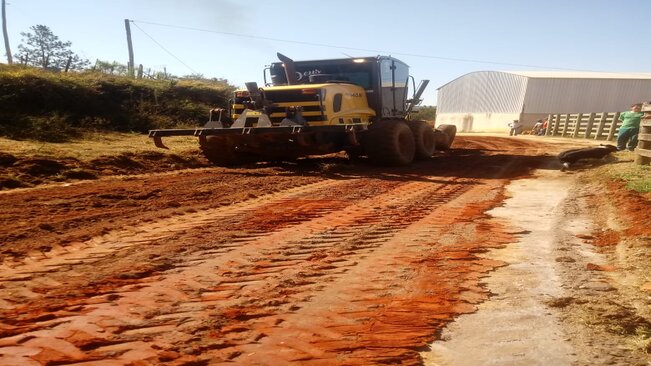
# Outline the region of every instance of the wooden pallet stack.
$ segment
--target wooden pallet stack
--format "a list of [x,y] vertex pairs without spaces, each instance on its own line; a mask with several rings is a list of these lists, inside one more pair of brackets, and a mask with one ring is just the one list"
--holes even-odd
[[638,137],[638,144],[636,150],[636,156],[635,160],[636,164],[645,165],[651,163],[651,102],[645,102],[642,107],[642,112],[644,112],[644,116],[642,118],[640,126],[640,131]]

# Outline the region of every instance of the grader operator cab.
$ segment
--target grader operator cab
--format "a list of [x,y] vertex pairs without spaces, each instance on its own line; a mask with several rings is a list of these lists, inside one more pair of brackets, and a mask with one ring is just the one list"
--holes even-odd
[[[185,129],[151,130],[148,135],[154,139],[156,146],[164,148],[161,138],[167,136],[197,136],[204,155],[214,164],[224,166],[247,162],[292,159],[302,156],[327,154],[345,150],[350,154],[367,156],[374,163],[382,165],[406,165],[417,159],[430,158],[436,149],[447,150],[455,138],[456,126],[444,124],[435,130],[426,122],[412,119],[414,108],[419,102],[429,80],[423,80],[417,89],[406,64],[394,58],[385,56],[311,61],[294,61],[278,52],[279,61],[270,65],[264,72],[265,86],[260,88],[256,83],[246,83],[246,90],[236,90],[227,110],[217,109],[211,111],[209,120],[203,128]],[[415,88],[413,96],[408,98],[409,80]]]

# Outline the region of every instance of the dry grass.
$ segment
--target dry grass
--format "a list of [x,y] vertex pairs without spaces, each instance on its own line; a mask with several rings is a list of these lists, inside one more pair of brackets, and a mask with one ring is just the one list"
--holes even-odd
[[84,162],[103,156],[113,156],[128,152],[135,153],[149,151],[166,152],[180,154],[198,151],[198,143],[195,137],[169,137],[164,139],[165,144],[171,150],[165,150],[155,147],[152,140],[145,135],[137,134],[103,132],[105,133],[88,134],[81,139],[63,143],[54,143],[35,141],[18,141],[0,137],[0,151],[22,158],[36,156],[47,157],[52,159],[63,158],[74,158]]

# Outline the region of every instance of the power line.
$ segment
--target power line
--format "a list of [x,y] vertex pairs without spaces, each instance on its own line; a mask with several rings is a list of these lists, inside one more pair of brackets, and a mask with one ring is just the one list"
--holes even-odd
[[[483,60],[459,58],[436,56],[411,53],[397,52],[393,52],[384,50],[370,49],[342,46],[312,42],[300,41],[276,38],[254,35],[220,31],[184,26],[167,24],[152,22],[131,20],[138,23],[171,28],[218,34],[245,38],[306,45],[329,48],[369,52],[379,54],[387,54],[449,61],[472,63],[487,64],[505,66],[525,67],[529,68],[546,69],[583,72],[602,72],[600,71],[588,70],[560,67],[556,67],[525,64],[500,62]],[[609,72],[607,73],[626,75],[637,75],[633,73]]]
[[162,49],[171,56],[190,70],[193,74],[198,74],[198,72],[193,69],[170,51],[157,41],[140,27],[138,25],[134,20],[130,21],[144,34],[149,38]]

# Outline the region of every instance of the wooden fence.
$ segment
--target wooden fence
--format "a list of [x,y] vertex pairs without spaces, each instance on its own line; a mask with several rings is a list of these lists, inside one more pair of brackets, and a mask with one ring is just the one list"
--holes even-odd
[[621,123],[618,119],[621,112],[605,112],[601,113],[556,114],[548,116],[548,127],[544,134],[547,136],[557,136],[577,138],[582,138],[598,140],[613,140]]
[[[556,136],[611,141],[615,139],[621,122],[619,119],[620,112],[605,112],[601,113],[557,114],[548,116],[548,127],[544,134],[547,136]],[[640,131],[638,137],[638,146],[635,150],[636,154],[635,163],[645,165],[651,163],[651,105],[645,103],[643,107],[645,114],[641,122]]]
[[636,156],[635,160],[636,164],[645,165],[651,163],[651,103],[644,103],[642,110],[645,113],[642,120],[640,126],[640,131],[638,135],[638,145],[635,151],[636,152]]

